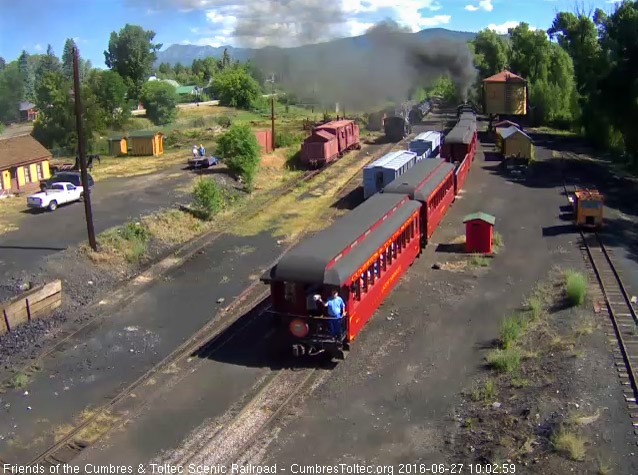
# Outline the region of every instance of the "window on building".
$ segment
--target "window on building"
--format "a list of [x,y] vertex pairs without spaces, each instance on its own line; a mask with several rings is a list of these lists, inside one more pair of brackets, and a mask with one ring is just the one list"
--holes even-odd
[[29,166],[25,166],[24,168],[23,166],[24,173],[24,177],[25,183],[29,183],[33,180],[31,180],[30,172],[30,168]]
[[38,180],[42,180],[43,179],[43,175],[42,164],[40,163],[39,162],[36,166],[37,178]]

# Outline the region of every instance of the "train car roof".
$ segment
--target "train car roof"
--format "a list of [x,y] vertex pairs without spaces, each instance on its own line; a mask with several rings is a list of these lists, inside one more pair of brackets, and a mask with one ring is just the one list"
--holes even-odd
[[278,264],[262,275],[261,280],[266,282],[277,281],[342,286],[356,269],[377,250],[410,215],[413,211],[419,208],[420,204],[409,200],[407,196],[395,194],[375,194],[361,205],[337,220],[330,226],[305,240],[282,257]]
[[328,123],[317,126],[316,129],[324,129],[329,128],[342,127],[350,124],[354,121],[352,120],[340,120],[336,121],[337,120],[329,122]]
[[383,194],[407,194],[411,198],[424,203],[428,197],[432,192],[445,177],[455,169],[454,165],[442,159],[426,159],[419,162],[403,175],[386,186],[383,190]]
[[424,141],[430,141],[435,140],[437,135],[441,136],[442,134],[441,132],[435,131],[427,131],[417,135],[411,142]]
[[463,123],[459,122],[446,136],[443,142],[447,144],[452,143],[456,143],[469,144],[476,129],[475,123],[473,128],[471,124],[465,122]]
[[394,170],[398,170],[415,157],[417,153],[407,150],[399,150],[387,154],[370,164],[365,166],[364,169],[374,168],[379,167]]

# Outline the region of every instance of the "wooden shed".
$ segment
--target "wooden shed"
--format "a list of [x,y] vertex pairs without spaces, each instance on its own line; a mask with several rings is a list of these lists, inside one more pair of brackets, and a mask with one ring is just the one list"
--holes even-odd
[[127,155],[128,151],[127,144],[127,138],[121,135],[119,136],[112,136],[107,139],[108,143],[109,155],[116,156]]
[[160,132],[150,131],[142,131],[140,132],[133,132],[129,134],[129,139],[131,143],[131,155],[141,156],[142,155],[148,155],[159,156],[163,154],[163,138],[164,134]]
[[526,115],[527,95],[527,81],[523,78],[509,71],[505,70],[497,74],[483,80],[485,104],[485,112],[492,115]]
[[514,157],[523,158],[529,160],[532,158],[532,149],[533,147],[531,138],[526,133],[514,126],[507,127],[509,128],[497,130],[497,143],[502,153],[503,157]]
[[273,151],[272,131],[268,129],[262,130],[255,131],[255,135],[258,143],[263,153],[269,153]]
[[478,212],[466,216],[463,221],[466,225],[466,252],[471,253],[492,253],[492,243],[493,227],[495,223],[495,217],[483,212]]

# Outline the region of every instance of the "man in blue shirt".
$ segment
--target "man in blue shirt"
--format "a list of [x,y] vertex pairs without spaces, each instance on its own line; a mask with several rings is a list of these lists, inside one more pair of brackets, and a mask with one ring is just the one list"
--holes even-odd
[[341,335],[342,331],[342,325],[341,318],[345,316],[346,314],[345,304],[343,300],[339,295],[338,291],[334,290],[332,293],[332,297],[324,303],[319,297],[318,301],[326,307],[329,318],[330,316],[329,324],[332,334],[337,337]]

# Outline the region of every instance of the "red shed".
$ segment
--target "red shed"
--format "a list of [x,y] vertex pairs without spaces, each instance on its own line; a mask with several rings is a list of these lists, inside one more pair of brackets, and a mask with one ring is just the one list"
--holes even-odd
[[493,228],[495,221],[495,217],[483,212],[479,212],[466,216],[463,221],[466,225],[466,252],[471,253],[492,253],[492,240]]
[[273,151],[272,144],[272,134],[271,130],[265,129],[267,130],[261,130],[255,131],[255,135],[258,143],[261,148],[262,152],[269,153]]

